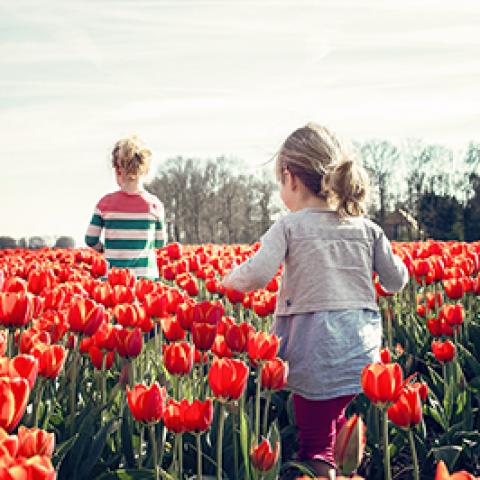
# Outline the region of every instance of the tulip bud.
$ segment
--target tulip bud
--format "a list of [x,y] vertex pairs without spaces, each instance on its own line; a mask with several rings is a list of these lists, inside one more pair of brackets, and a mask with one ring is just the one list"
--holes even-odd
[[258,446],[254,446],[250,452],[250,456],[252,464],[256,470],[264,472],[271,470],[278,460],[279,454],[279,442],[277,441],[273,450],[272,449],[267,439],[264,439]]
[[334,451],[334,457],[338,468],[344,475],[349,475],[360,465],[364,452],[366,441],[366,428],[362,418],[355,414],[347,420],[341,429],[336,439]]
[[380,350],[380,356],[382,363],[386,364],[391,363],[391,356],[390,352],[388,348],[384,348]]

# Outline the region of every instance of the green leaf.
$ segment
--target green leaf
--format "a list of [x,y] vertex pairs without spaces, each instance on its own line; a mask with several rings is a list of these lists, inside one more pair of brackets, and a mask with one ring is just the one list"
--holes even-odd
[[248,418],[246,415],[244,408],[240,408],[239,414],[240,428],[240,445],[245,468],[245,479],[248,480],[250,479],[250,459],[249,455],[250,447],[250,437],[249,432],[251,432],[251,426],[248,425]]
[[135,458],[135,454],[132,441],[133,431],[131,424],[131,420],[128,405],[129,404],[125,403],[122,415],[121,426],[121,433],[122,449],[125,456],[125,460],[128,467],[132,468],[136,466]]
[[100,458],[104,449],[108,436],[114,431],[118,428],[117,419],[113,417],[108,423],[104,425],[93,439],[87,458],[83,460],[81,467],[80,474],[80,478],[89,478],[89,474],[96,464]]
[[114,472],[105,473],[100,476],[95,480],[151,480],[155,478],[154,471],[146,469],[121,469]]
[[64,458],[72,447],[76,441],[79,435],[78,433],[77,433],[67,440],[56,446],[54,454],[52,458],[52,462],[57,471]]
[[433,455],[436,461],[437,462],[443,460],[447,466],[449,470],[453,470],[460,454],[462,450],[462,447],[453,445],[448,445],[450,446],[446,446],[434,448],[430,451],[429,455]]

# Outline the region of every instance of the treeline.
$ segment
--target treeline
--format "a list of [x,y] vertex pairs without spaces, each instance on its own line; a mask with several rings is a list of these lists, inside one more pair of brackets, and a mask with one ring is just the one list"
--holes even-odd
[[264,171],[254,174],[243,173],[237,162],[221,157],[214,160],[203,161],[196,159],[177,157],[165,162],[154,180],[146,186],[147,190],[158,196],[164,205],[166,214],[166,227],[169,240],[185,243],[253,243],[271,226],[273,215],[278,212],[279,206],[272,200],[276,187],[273,177]]
[[[392,213],[401,210],[416,221],[417,230],[408,239],[401,231],[390,236],[397,240],[432,238],[443,240],[461,240],[472,241],[480,239],[480,143],[471,143],[462,151],[453,151],[444,146],[409,140],[400,146],[383,139],[354,143],[354,152],[370,173],[371,189],[369,215],[382,226],[387,224]],[[169,239],[187,243],[230,243],[234,242],[249,243],[255,242],[267,229],[281,208],[281,204],[273,194],[277,189],[273,171],[273,163],[246,175],[239,164],[222,157],[214,160],[203,161],[190,158],[176,157],[164,163],[147,189],[159,197],[165,205],[167,227]]]
[[0,249],[13,249],[17,248],[26,249],[38,249],[46,247],[63,248],[75,248],[75,240],[69,236],[61,236],[57,238],[46,236],[40,236],[24,237],[17,239],[10,236],[2,235],[4,236],[0,236]]
[[[355,153],[370,173],[371,183],[371,196],[369,204],[369,215],[387,230],[393,212],[404,211],[417,227],[407,237],[402,229],[389,229],[392,240],[430,239],[475,241],[480,239],[480,143],[470,143],[461,151],[454,151],[444,146],[415,141],[407,141],[400,145],[384,140],[370,140],[353,144]],[[273,162],[264,167],[245,169],[241,162],[222,157],[206,160],[178,156],[163,162],[154,179],[145,187],[163,201],[166,213],[166,227],[169,240],[185,243],[254,243],[266,231],[283,207],[278,199]],[[38,236],[18,240],[0,235],[0,248],[75,247],[73,238],[65,236],[54,239]]]
[[372,184],[372,193],[371,216],[383,226],[390,212],[397,209],[403,209],[416,219],[423,236],[443,240],[459,240],[472,241],[480,239],[480,143],[471,143],[462,151],[455,151],[440,145],[428,144],[418,141],[410,141],[400,146],[387,141],[371,141],[355,145],[357,153],[370,173]]

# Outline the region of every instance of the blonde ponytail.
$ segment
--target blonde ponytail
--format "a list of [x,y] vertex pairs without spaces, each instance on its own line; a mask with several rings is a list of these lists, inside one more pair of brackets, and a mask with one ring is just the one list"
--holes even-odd
[[369,182],[367,173],[364,168],[351,159],[344,159],[339,163],[328,173],[324,179],[325,190],[327,189],[332,193],[337,201],[337,212],[341,217],[352,216],[360,216],[365,214],[366,209],[365,205]]

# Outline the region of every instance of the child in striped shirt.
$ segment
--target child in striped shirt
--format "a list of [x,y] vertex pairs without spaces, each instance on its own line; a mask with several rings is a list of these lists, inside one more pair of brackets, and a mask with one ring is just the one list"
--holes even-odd
[[[144,190],[141,185],[141,180],[148,172],[151,153],[136,136],[120,140],[115,145],[112,152],[112,164],[120,190],[108,194],[101,198],[97,204],[85,237],[85,241],[88,246],[98,251],[103,251],[110,267],[128,268],[138,277],[158,279],[158,270],[155,249],[163,247],[165,243],[164,216],[163,206],[158,198]],[[104,230],[104,246],[99,239]]]

